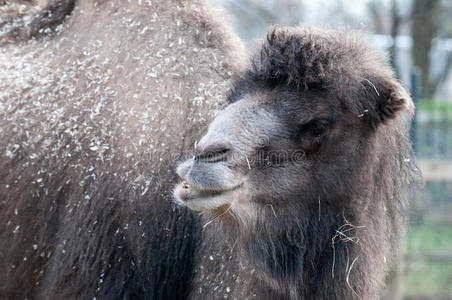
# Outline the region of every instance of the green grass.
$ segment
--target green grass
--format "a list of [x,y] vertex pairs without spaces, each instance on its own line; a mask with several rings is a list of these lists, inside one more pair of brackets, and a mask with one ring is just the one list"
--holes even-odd
[[410,226],[407,233],[407,244],[406,250],[408,254],[414,253],[433,252],[446,252],[448,251],[452,253],[452,224],[444,223],[446,224],[436,223],[430,224],[424,224],[420,225]]
[[445,263],[441,262],[426,261],[424,262],[412,262],[407,267],[405,277],[404,276],[406,294],[411,297],[418,296],[433,299],[437,299],[439,295],[446,296],[450,300],[452,297],[452,262]]
[[[404,279],[405,283],[405,289],[407,296],[414,299],[420,296],[430,299],[452,299],[452,261],[411,261],[406,263],[406,271]],[[418,253],[452,253],[452,224],[448,223],[434,223],[430,224],[426,224],[411,226],[407,234],[406,251],[407,254]]]
[[421,111],[452,111],[452,101],[437,101],[425,99],[421,99],[417,105],[417,109]]

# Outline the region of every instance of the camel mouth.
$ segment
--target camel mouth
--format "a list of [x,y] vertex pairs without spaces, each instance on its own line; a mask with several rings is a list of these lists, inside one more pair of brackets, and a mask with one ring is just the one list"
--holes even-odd
[[232,202],[232,198],[230,193],[235,191],[240,188],[242,184],[236,186],[232,188],[224,189],[218,189],[206,188],[190,183],[186,180],[182,180],[174,189],[174,195],[177,202],[194,210],[198,210],[200,211],[214,209],[224,205]]

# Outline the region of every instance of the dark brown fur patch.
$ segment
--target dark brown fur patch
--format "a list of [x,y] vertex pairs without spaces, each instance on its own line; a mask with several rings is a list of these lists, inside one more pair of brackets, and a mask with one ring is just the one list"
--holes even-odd
[[75,0],[54,0],[46,2],[44,7],[34,1],[6,1],[0,4],[0,44],[30,40],[30,38],[53,34],[56,27],[64,22],[65,18],[72,12],[75,4]]

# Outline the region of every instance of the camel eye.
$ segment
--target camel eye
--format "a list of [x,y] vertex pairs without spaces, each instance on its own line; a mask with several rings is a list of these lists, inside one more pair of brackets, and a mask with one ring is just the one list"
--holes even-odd
[[313,135],[317,137],[319,137],[323,135],[327,132],[327,126],[321,122],[315,121],[314,124],[311,125],[310,130]]
[[325,135],[327,133],[328,129],[328,122],[324,120],[313,120],[301,126],[301,132],[302,136],[306,136],[306,134],[313,137],[321,137]]
[[330,122],[326,120],[313,120],[301,126],[301,131],[300,131],[298,139],[300,143],[299,147],[303,149],[308,155],[318,151],[321,145],[325,141],[328,131]]

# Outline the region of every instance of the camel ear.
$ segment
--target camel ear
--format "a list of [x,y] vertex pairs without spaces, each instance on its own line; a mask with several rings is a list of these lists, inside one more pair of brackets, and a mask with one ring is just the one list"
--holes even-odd
[[377,79],[363,79],[361,82],[361,88],[359,94],[361,111],[358,115],[368,121],[371,127],[375,128],[380,124],[394,118],[402,111],[407,110],[411,116],[414,114],[414,105],[407,91],[400,83],[393,79]]

